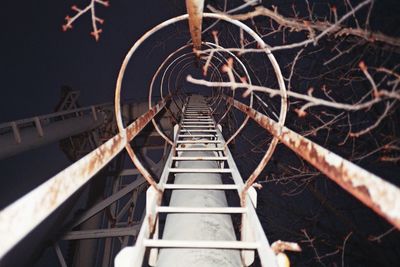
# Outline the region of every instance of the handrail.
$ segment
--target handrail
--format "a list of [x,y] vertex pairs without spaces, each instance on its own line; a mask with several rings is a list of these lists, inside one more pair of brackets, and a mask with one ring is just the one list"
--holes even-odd
[[400,189],[394,185],[371,173],[306,138],[284,126],[282,126],[277,122],[265,115],[230,97],[226,97],[227,102],[231,103],[235,108],[250,116],[256,122],[289,148],[295,152],[320,171],[367,206],[383,217],[397,228],[400,229]]

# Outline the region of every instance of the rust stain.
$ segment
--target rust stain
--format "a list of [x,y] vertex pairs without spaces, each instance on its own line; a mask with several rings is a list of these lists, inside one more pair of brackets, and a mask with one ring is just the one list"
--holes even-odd
[[[234,99],[227,97],[227,102],[232,103],[235,107],[248,115],[262,127],[267,130],[284,144],[295,152],[359,200],[400,229],[400,192],[399,188],[371,173],[346,160],[306,138],[287,128],[281,126],[276,122],[265,115]],[[242,206],[244,203],[245,196],[241,196],[242,200]]]
[[200,50],[201,48],[201,40],[202,24],[203,12],[204,4],[204,0],[186,0],[187,13],[189,14],[189,27],[193,43],[194,49],[196,50]]

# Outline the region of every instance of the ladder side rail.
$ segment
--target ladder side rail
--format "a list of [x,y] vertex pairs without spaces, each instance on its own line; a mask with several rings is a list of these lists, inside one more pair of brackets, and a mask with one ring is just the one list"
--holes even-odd
[[[154,230],[157,218],[157,208],[159,205],[158,201],[160,197],[160,193],[156,191],[154,187],[148,187],[146,194],[146,211],[145,216],[134,246],[126,247],[120,251],[117,255],[115,259],[115,266],[121,267],[122,266],[142,266],[143,261],[146,250],[145,240],[149,239]],[[170,172],[169,170],[172,165],[174,154],[175,152],[174,147],[171,147],[165,166],[159,180],[158,184],[158,188],[162,191],[165,189],[165,185],[167,182]],[[178,140],[179,130],[179,125],[177,125],[176,128],[177,129],[174,134],[174,143],[176,146],[176,141]],[[183,108],[184,111],[186,105]]]
[[[249,229],[253,232],[251,236],[259,243],[257,250],[262,266],[277,266],[276,256],[272,249],[257,215],[255,209],[255,204],[256,200],[250,198],[251,193],[256,194],[254,187],[250,189],[248,194],[243,196],[241,195],[245,185],[236,164],[230,151],[227,146],[225,150],[225,154],[227,157],[227,162],[229,167],[231,171],[233,181],[237,185],[237,189],[238,193],[241,198],[245,197],[245,201],[240,201],[245,204],[245,208],[247,208],[247,213],[243,217],[249,225],[246,225],[247,229],[242,229],[242,231],[248,231]],[[225,140],[220,129],[220,124],[217,128],[217,135],[219,139],[225,146]]]

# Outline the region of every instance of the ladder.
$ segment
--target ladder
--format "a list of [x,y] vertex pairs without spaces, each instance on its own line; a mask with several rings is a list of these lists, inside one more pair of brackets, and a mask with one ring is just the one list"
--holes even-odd
[[[171,249],[181,252],[180,256],[195,249],[228,251],[235,251],[240,259],[240,266],[248,266],[253,263],[256,250],[262,266],[277,266],[275,255],[271,248],[255,211],[257,198],[255,189],[251,188],[246,195],[241,194],[244,187],[244,183],[231,154],[225,144],[220,125],[217,125],[212,115],[212,110],[207,103],[207,99],[199,95],[193,95],[188,97],[183,108],[182,117],[179,124],[174,127],[174,143],[159,181],[158,188],[150,187],[147,192],[146,214],[134,247],[127,247],[120,251],[115,260],[115,266],[119,267],[130,266],[142,266],[146,250],[150,249],[148,265],[153,266],[170,266],[158,262],[163,253],[163,249]],[[167,222],[161,239],[159,218],[161,214],[168,214],[167,219],[170,214],[188,214],[227,215],[231,221],[231,215],[237,214],[241,219],[241,236],[239,240],[221,240],[185,239],[179,240],[166,238]],[[203,194],[209,190],[228,191],[236,191],[239,197],[245,198],[241,207],[215,206],[182,206],[170,205],[173,200],[165,206],[162,200],[164,193],[170,190],[174,191],[181,190],[189,190],[191,198],[196,198],[196,194]],[[232,183],[209,183],[201,181],[212,181],[210,176],[223,174],[231,176]],[[204,161],[211,162],[212,168],[195,168],[190,166]],[[170,183],[170,177],[175,175],[175,183]],[[178,219],[180,226],[184,232],[185,226]],[[176,182],[180,174],[180,182]],[[181,181],[196,181],[191,183]]]

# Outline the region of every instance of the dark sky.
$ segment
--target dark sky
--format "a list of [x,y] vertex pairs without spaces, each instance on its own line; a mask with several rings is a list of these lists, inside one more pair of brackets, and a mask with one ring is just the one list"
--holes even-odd
[[[126,53],[136,40],[152,27],[169,18],[184,13],[185,9],[184,5],[178,1],[158,1],[154,0],[137,2],[129,0],[121,0],[111,1],[108,9],[98,4],[96,9],[97,15],[106,21],[101,27],[103,31],[99,43],[89,34],[92,30],[90,14],[86,14],[74,23],[73,29],[67,32],[62,31],[65,15],[75,15],[70,8],[74,4],[81,8],[90,1],[8,1],[2,4],[0,20],[2,27],[2,37],[0,55],[1,90],[0,123],[53,112],[60,99],[60,88],[65,84],[81,92],[79,102],[83,106],[113,101],[116,78],[123,59]],[[8,181],[8,189],[1,195],[1,207],[68,166],[67,160],[56,143],[43,148],[0,161],[1,181]],[[139,78],[153,73],[155,64],[146,60],[146,55],[154,50],[143,52],[144,59],[137,60],[137,64],[133,64],[129,71],[136,74],[131,80],[135,85],[127,96],[140,98],[146,96],[149,79]],[[47,168],[36,168],[39,164]],[[19,184],[18,190],[13,186]],[[24,165],[24,173],[20,170]]]
[[2,28],[1,55],[1,77],[2,87],[1,94],[2,104],[0,108],[0,122],[32,116],[34,114],[45,114],[51,112],[59,99],[61,85],[69,85],[73,88],[81,91],[81,103],[86,104],[93,104],[112,100],[116,77],[124,55],[133,43],[147,30],[166,19],[184,13],[184,8],[183,4],[178,8],[174,1],[160,1],[152,0],[140,1],[122,0],[110,1],[110,7],[106,8],[99,6],[96,10],[99,16],[105,20],[100,41],[96,43],[90,34],[91,30],[89,13],[79,19],[71,31],[64,33],[61,29],[65,16],[75,14],[69,7],[74,4],[81,7],[89,1],[8,1],[2,4],[2,14],[0,21]]

